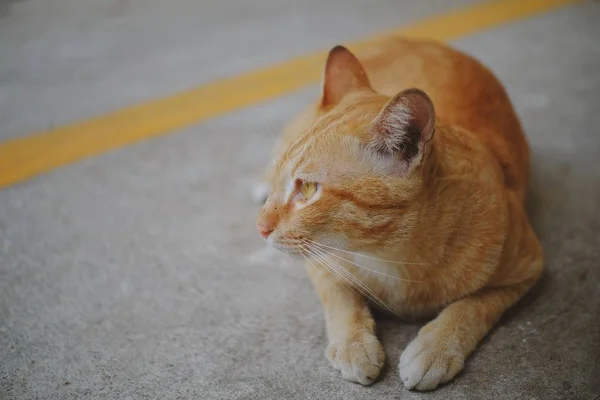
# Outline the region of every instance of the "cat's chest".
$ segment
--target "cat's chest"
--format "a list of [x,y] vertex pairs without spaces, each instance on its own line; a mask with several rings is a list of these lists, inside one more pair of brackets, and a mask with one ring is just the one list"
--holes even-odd
[[407,289],[406,284],[406,280],[403,276],[401,268],[396,264],[362,256],[354,256],[352,262],[348,267],[357,282],[358,286],[364,286],[364,291],[379,298],[389,304],[394,306],[394,308],[401,307],[404,300]]
[[400,289],[404,280],[401,269],[394,263],[388,262],[374,258],[361,255],[358,255],[351,258],[352,263],[349,266],[355,276],[375,287],[379,287],[390,290],[395,289]]
[[430,301],[432,298],[424,286],[429,286],[426,283],[414,280],[414,276],[407,270],[407,266],[400,261],[396,262],[390,262],[362,256],[352,257],[352,264],[348,265],[348,269],[352,274],[359,289],[365,298],[380,308],[394,313],[403,316],[428,315],[439,307],[436,301]]

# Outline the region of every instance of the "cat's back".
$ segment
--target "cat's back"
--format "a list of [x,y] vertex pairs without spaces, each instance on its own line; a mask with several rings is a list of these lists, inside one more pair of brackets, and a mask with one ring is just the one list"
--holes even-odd
[[477,135],[490,149],[504,170],[506,186],[518,192],[520,197],[524,199],[529,173],[529,157],[528,148],[521,125],[503,86],[489,70],[474,58],[440,43],[430,41],[405,39],[392,37],[377,42],[357,54],[366,70],[371,84],[376,91],[391,96],[407,88],[415,87],[423,90],[432,98],[437,114],[444,123],[462,127]]

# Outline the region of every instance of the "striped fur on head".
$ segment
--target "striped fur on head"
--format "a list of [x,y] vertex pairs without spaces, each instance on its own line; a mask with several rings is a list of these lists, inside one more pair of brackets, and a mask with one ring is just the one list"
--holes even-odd
[[[356,59],[343,48],[336,47],[331,53],[326,69],[335,68],[334,72],[326,70],[322,97],[301,127],[278,153],[270,179],[271,191],[258,218],[258,224],[270,233],[267,240],[278,248],[294,252],[308,239],[353,250],[396,245],[396,241],[404,239],[416,221],[415,208],[411,206],[421,191],[421,174],[416,171],[421,163],[424,148],[431,138],[434,127],[434,114],[431,102],[425,93],[415,89],[402,92],[392,98],[376,93],[369,85],[364,71]],[[317,193],[308,201],[298,201],[300,186],[302,181],[319,183]]]

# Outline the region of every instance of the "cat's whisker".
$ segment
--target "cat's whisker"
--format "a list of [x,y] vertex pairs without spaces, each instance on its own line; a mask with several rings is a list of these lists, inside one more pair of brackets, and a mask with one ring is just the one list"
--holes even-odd
[[428,263],[408,262],[389,260],[368,256],[363,254],[349,251],[330,246],[308,239],[306,239],[309,243],[330,249],[346,253],[362,257],[369,259],[385,262],[389,263],[407,265],[419,265],[427,266],[431,265]]
[[[340,276],[345,277],[347,281],[354,282],[353,285],[357,285],[367,293],[366,296],[380,306],[384,308],[399,317],[401,316],[394,311],[389,305],[382,300],[370,289],[361,281],[342,266],[338,263],[331,259],[324,253],[320,253],[321,259],[323,260],[327,260],[329,265],[337,271]],[[322,250],[311,248],[314,255],[322,251]]]
[[[311,256],[331,274],[340,276],[345,282],[348,287],[353,291],[360,296],[364,296],[368,297],[368,294],[364,293],[363,291],[358,289],[355,285],[348,281],[348,279],[321,260],[321,258],[316,255],[310,248],[302,246],[303,249]],[[316,267],[309,258],[303,255],[306,261],[314,268]]]
[[340,270],[338,266],[333,265],[315,251],[309,247],[305,247],[306,251],[321,265],[326,269],[333,275],[336,275],[343,279],[346,285],[348,285],[350,289],[354,291],[358,294],[370,298],[369,294],[363,289],[359,287],[350,279],[344,274]]
[[371,300],[378,305],[393,312],[395,311],[392,310],[361,282],[342,267],[336,264],[331,260],[313,251],[312,256],[319,261],[321,265],[328,266],[328,270],[335,275],[337,275],[344,280],[350,289],[367,298]]
[[394,279],[401,281],[415,283],[425,283],[425,281],[421,281],[411,280],[392,275],[381,272],[361,265],[340,256],[330,251],[324,249],[323,247],[319,249],[327,254],[328,254],[347,262],[355,266],[373,273],[376,274]]

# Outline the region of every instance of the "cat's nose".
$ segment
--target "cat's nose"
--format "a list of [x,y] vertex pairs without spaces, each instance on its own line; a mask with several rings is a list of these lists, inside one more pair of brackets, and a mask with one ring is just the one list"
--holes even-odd
[[267,222],[260,222],[258,223],[257,224],[257,228],[262,237],[266,239],[273,231],[274,230],[272,225]]

